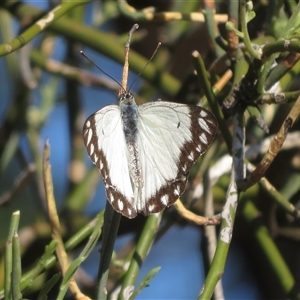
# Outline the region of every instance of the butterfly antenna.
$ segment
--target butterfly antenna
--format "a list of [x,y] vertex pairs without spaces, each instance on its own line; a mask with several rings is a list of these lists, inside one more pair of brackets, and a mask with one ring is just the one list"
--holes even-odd
[[[139,27],[139,25],[138,24],[134,24],[130,31],[129,30],[128,39],[125,45],[125,58],[123,70],[122,79],[122,86],[123,90],[127,91],[128,74],[129,66],[129,62],[128,60],[130,47],[131,39],[133,34]],[[123,92],[121,91],[119,91],[119,94]]]
[[[80,51],[81,55],[85,57],[87,59],[98,69],[107,76],[115,82],[122,88],[120,89],[123,89],[122,85],[115,79],[102,69],[97,65],[82,51]],[[125,89],[124,91],[126,91]]]
[[152,55],[148,61],[143,68],[136,77],[132,83],[129,88],[129,92],[130,91],[132,87],[138,78],[143,72],[152,60],[158,50],[161,45],[161,42],[159,42],[156,47]]

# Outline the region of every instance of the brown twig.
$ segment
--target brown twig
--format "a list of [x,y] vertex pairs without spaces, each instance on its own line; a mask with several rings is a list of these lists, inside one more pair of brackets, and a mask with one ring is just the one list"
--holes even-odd
[[121,89],[119,92],[119,95],[125,91],[127,90],[128,73],[129,67],[129,63],[128,58],[129,54],[130,46],[131,39],[134,32],[135,31],[139,28],[139,26],[138,24],[134,24],[130,31],[128,36],[128,40],[125,46],[125,58],[123,71],[122,78],[122,86],[124,90]]
[[277,155],[284,143],[288,132],[295,122],[299,115],[300,111],[300,95],[292,108],[290,112],[284,121],[280,129],[271,142],[270,146],[267,152],[260,163],[257,166],[254,171],[249,174],[246,179],[239,182],[239,188],[244,191],[259,181],[264,175],[266,171],[269,167]]
[[[194,22],[198,22],[205,23],[205,17],[204,13],[200,12],[183,13],[181,12],[156,12],[154,7],[147,7],[143,9],[139,10],[136,9],[123,0],[118,0],[119,8],[122,14],[123,14],[127,17],[137,21],[167,21],[182,20],[186,20]],[[228,16],[225,14],[215,14],[214,17],[216,23],[224,23],[228,20]]]
[[26,169],[20,173],[13,183],[12,187],[0,197],[0,206],[8,202],[9,202],[19,194],[23,189],[26,185],[27,183],[30,179],[35,170],[35,168],[34,164],[29,164],[27,168],[28,169]]
[[174,204],[174,206],[177,210],[178,212],[181,216],[189,221],[198,225],[216,225],[220,224],[221,217],[219,214],[211,217],[205,217],[197,215],[194,213],[185,208],[179,198]]
[[[53,186],[51,170],[51,166],[49,162],[50,156],[50,145],[47,139],[45,146],[43,156],[43,174],[45,190],[48,212],[51,228],[53,241],[54,240],[58,242],[56,249],[56,253],[61,269],[63,275],[65,275],[70,265],[67,253],[66,253],[62,237],[60,231],[60,223],[56,207],[54,195],[53,190]],[[89,299],[81,292],[73,277],[69,284],[69,288],[75,299]]]

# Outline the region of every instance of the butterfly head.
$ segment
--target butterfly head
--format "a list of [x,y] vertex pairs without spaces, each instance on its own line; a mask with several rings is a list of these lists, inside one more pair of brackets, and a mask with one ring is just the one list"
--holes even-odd
[[125,92],[119,95],[119,104],[122,105],[128,105],[137,104],[135,103],[135,99],[134,97],[129,91],[125,91]]

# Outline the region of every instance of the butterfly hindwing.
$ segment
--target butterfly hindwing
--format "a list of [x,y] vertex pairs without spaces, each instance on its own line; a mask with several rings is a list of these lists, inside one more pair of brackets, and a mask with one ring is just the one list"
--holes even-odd
[[99,169],[103,178],[106,194],[108,200],[115,210],[130,218],[134,218],[137,214],[135,207],[133,206],[134,200],[132,187],[129,172],[125,141],[121,118],[120,109],[117,105],[111,105],[105,107],[89,117],[84,124],[83,133],[83,138],[87,151],[93,162]]

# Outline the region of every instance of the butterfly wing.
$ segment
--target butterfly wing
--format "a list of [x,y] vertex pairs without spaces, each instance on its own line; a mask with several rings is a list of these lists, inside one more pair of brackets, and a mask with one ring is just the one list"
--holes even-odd
[[216,134],[218,126],[215,117],[208,111],[203,108],[196,106],[180,104],[169,102],[158,101],[149,103],[139,106],[139,123],[138,146],[142,169],[142,176],[144,180],[144,184],[138,204],[138,210],[145,215],[158,212],[167,206],[172,205],[185,190],[187,180],[190,169],[199,156],[203,154],[208,148],[212,142]]
[[83,139],[89,155],[93,162],[99,169],[103,178],[106,191],[106,195],[108,200],[115,210],[121,213],[129,218],[133,218],[137,215],[137,211],[133,205],[134,199],[129,171],[126,145],[121,117],[120,108],[115,105],[109,105],[91,115],[86,121],[83,128]]

